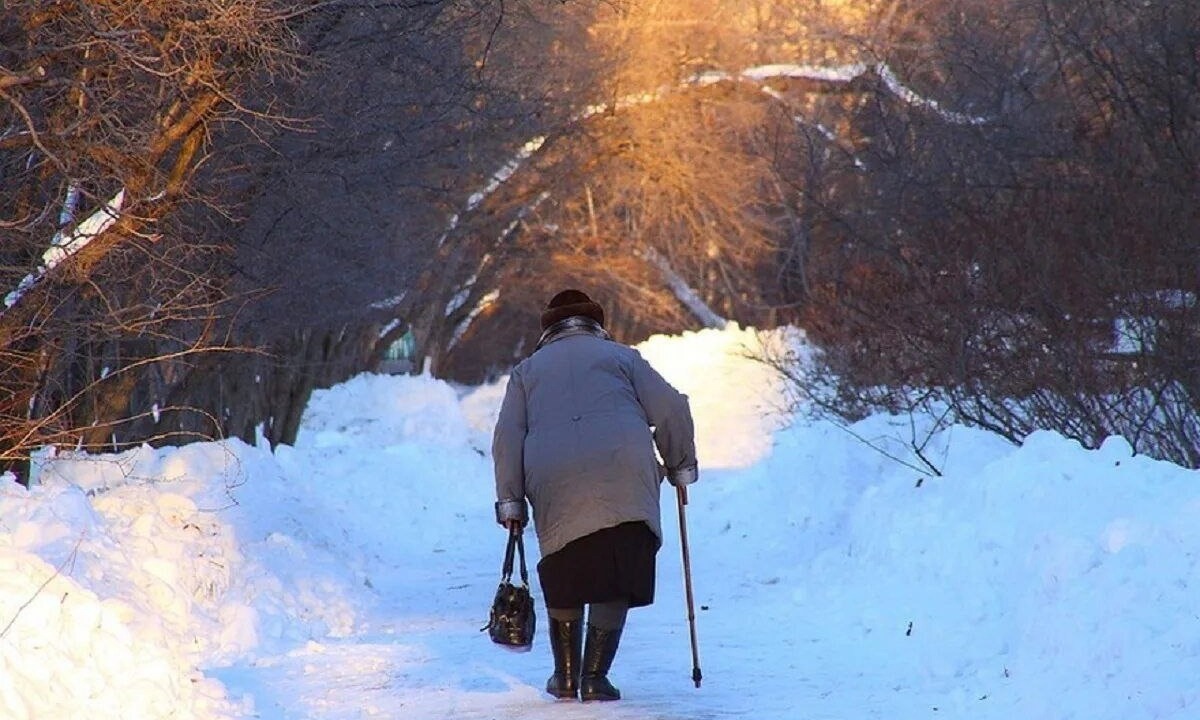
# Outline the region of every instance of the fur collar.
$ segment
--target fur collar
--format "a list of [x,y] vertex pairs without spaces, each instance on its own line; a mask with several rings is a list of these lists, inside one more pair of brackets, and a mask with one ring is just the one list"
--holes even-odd
[[561,320],[548,327],[542,334],[535,348],[534,352],[546,345],[559,339],[566,337],[585,334],[611,341],[611,337],[601,325],[591,318],[585,316],[577,315]]

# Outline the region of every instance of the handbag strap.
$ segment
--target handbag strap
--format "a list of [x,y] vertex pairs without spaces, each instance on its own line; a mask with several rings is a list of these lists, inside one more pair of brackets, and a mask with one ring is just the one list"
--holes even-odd
[[523,584],[529,586],[523,539],[523,530],[516,528],[511,528],[507,543],[505,557],[502,569],[502,581],[510,582],[513,573],[514,555],[514,549],[519,559],[520,576]]

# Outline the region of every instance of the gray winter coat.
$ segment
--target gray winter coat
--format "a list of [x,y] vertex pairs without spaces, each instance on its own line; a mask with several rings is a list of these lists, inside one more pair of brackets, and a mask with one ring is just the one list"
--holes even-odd
[[569,334],[544,345],[512,370],[493,439],[493,457],[498,501],[530,500],[541,554],[544,558],[577,538],[627,521],[645,521],[662,542],[659,497],[661,474],[654,451],[655,444],[671,477],[694,479],[696,464],[693,423],[687,398],[672,387],[635,349],[591,334]]

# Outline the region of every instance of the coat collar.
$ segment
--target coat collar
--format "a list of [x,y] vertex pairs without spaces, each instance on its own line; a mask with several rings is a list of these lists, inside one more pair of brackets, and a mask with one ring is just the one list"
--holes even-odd
[[611,337],[601,325],[589,317],[578,315],[566,318],[551,325],[543,332],[535,348],[534,352],[550,343],[563,338],[576,335],[589,335],[611,341]]

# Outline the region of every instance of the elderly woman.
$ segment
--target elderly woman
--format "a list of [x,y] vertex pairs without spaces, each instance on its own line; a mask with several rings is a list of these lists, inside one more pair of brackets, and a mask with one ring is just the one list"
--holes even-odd
[[[616,653],[628,609],[653,603],[655,584],[655,558],[661,543],[659,492],[663,472],[674,485],[688,485],[697,479],[693,424],[687,397],[673,388],[635,350],[612,340],[604,329],[604,310],[580,290],[563,290],[551,299],[541,316],[542,335],[532,355],[516,366],[511,374],[493,438],[497,521],[506,527],[523,527],[527,518],[525,499],[529,499],[542,558],[537,568],[547,612],[554,669],[545,690],[559,699],[616,700],[621,696],[607,676]],[[583,646],[584,605],[588,606],[585,649]]]

